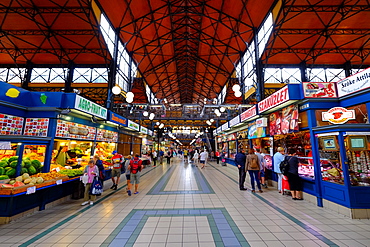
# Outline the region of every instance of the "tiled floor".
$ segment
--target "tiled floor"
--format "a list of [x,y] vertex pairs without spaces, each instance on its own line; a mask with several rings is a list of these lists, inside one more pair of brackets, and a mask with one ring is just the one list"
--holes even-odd
[[[173,164],[147,168],[143,170],[140,187],[140,193],[130,197],[126,194],[125,183],[123,178],[118,191],[107,189],[93,206],[80,206],[81,200],[74,200],[0,226],[0,246],[124,246],[167,246],[171,247],[184,246],[289,246],[370,246],[370,220],[353,220],[305,201],[294,201],[287,196],[282,196],[273,188],[265,189],[263,193],[253,194],[249,191],[240,191],[236,182],[238,178],[237,169],[231,165],[223,167],[212,162],[203,170],[185,163],[175,158]],[[110,188],[111,182],[107,181],[105,187]]]

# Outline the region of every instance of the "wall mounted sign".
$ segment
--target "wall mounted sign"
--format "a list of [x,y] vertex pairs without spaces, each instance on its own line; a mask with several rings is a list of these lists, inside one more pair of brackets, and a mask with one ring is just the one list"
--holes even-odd
[[96,129],[95,127],[92,127],[84,125],[71,122],[64,121],[62,120],[58,120],[57,123],[56,137],[68,138],[79,139],[89,140],[93,140],[95,139]]
[[265,99],[259,102],[258,105],[259,113],[265,112],[266,111],[281,104],[290,100],[289,95],[288,86],[286,86],[281,89],[277,91]]
[[128,120],[128,127],[131,129],[138,131],[140,130],[140,128],[139,124],[136,123],[130,120]]
[[98,141],[113,142],[117,142],[118,138],[118,133],[113,131],[102,129],[98,129],[97,131],[97,135],[96,140]]
[[241,113],[240,117],[240,121],[242,122],[247,120],[257,115],[257,108],[256,106],[252,106],[252,107],[242,113]]
[[368,68],[356,74],[346,78],[337,82],[338,96],[341,97],[352,93],[358,91],[365,89],[370,87],[370,68]]
[[26,118],[24,133],[25,136],[30,136],[47,137],[49,121],[49,118]]
[[148,134],[148,129],[146,127],[140,126],[140,132],[146,134]]
[[240,123],[240,119],[239,115],[235,117],[229,121],[229,127],[232,127]]
[[148,134],[149,136],[153,136],[154,132],[153,134],[153,131],[148,129]]
[[126,126],[127,128],[127,119],[123,117],[112,112],[110,112],[109,117],[109,121],[113,122],[122,126]]
[[352,120],[355,119],[355,110],[347,110],[346,108],[340,107],[335,107],[330,109],[326,112],[322,112],[322,121],[329,121],[330,123],[337,124],[343,124],[347,122],[348,120]]
[[268,126],[268,122],[267,118],[258,118],[260,119],[256,119],[256,126],[259,127],[266,127]]
[[224,131],[228,129],[229,127],[228,123],[229,124],[227,121],[226,123],[221,126],[222,131]]
[[97,104],[82,97],[78,95],[76,95],[75,104],[75,109],[77,109],[95,116],[97,116],[104,119],[107,119],[107,109]]
[[337,98],[336,88],[336,84],[333,82],[302,82],[303,86],[304,96],[306,98]]
[[3,135],[22,135],[22,133],[24,118],[21,117],[4,114],[0,114],[0,134]]

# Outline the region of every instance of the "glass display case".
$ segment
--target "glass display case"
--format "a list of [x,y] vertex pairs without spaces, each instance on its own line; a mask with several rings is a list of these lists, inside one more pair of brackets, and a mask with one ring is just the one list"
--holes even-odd
[[370,148],[368,147],[370,142],[368,141],[369,137],[367,136],[346,136],[345,139],[346,153],[348,162],[349,170],[351,185],[354,186],[370,186]]
[[236,143],[236,141],[229,141],[229,158],[234,159],[235,159],[235,156],[237,152]]

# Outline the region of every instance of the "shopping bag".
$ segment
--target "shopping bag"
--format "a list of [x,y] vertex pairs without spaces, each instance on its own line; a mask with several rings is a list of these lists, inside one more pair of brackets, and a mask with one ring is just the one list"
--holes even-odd
[[97,195],[102,193],[103,191],[103,187],[101,181],[100,182],[97,176],[95,176],[91,185],[90,192],[91,195]]
[[88,175],[86,172],[84,175],[80,177],[80,182],[81,180],[83,184],[86,185],[88,182]]
[[227,161],[224,159],[220,160],[224,163]]
[[282,181],[282,190],[284,195],[284,192],[290,191],[290,187],[289,183],[288,178],[287,176],[283,176]]

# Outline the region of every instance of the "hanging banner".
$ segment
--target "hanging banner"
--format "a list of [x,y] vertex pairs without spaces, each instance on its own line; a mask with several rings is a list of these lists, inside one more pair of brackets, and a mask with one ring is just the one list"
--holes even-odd
[[356,119],[355,114],[355,110],[349,110],[345,108],[341,107],[335,107],[330,109],[326,112],[322,112],[322,121],[329,121],[330,123],[337,124],[343,124],[350,120]]
[[97,104],[82,97],[78,95],[76,95],[75,102],[75,109],[80,110],[84,112],[88,113],[94,116],[97,116],[104,119],[107,119],[107,109]]
[[144,134],[148,134],[148,129],[146,127],[140,126],[140,132]]
[[239,115],[235,117],[229,121],[229,126],[230,128],[240,123],[240,119]]
[[306,98],[337,98],[336,88],[336,84],[333,82],[302,82],[304,94],[305,99]]
[[229,124],[227,121],[226,123],[221,126],[222,131],[224,131],[228,129],[229,127],[228,123]]
[[359,91],[363,90],[370,87],[370,68],[366,68],[368,69],[362,70],[362,71],[344,79],[337,82],[338,96],[340,97]]
[[242,113],[241,113],[240,117],[240,121],[242,122],[247,120],[257,115],[257,108],[256,106],[252,106],[252,107]]

